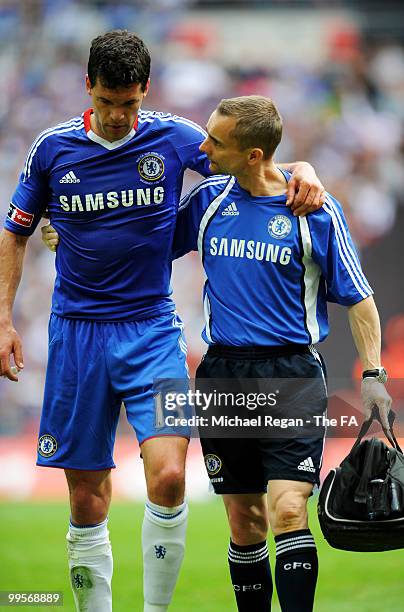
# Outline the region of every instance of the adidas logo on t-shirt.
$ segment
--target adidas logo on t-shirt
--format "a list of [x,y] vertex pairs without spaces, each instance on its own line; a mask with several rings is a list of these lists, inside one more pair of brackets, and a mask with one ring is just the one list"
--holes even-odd
[[239,212],[234,202],[233,202],[227,206],[222,212],[222,216],[238,216],[239,214]]
[[73,171],[70,171],[62,177],[59,181],[59,183],[71,183],[69,184],[75,183],[79,183],[80,181],[80,179],[76,177],[76,176]]
[[314,465],[313,461],[311,457],[308,457],[308,458],[301,462],[298,466],[298,470],[312,472],[314,473],[316,471]]

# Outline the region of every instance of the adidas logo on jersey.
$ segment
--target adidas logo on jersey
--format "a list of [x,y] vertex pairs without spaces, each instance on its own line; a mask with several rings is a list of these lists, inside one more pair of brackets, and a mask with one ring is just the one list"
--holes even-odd
[[233,202],[225,208],[222,212],[222,216],[238,216],[239,214],[239,212],[234,202]]
[[62,177],[59,181],[59,183],[71,183],[69,184],[76,183],[80,183],[80,179],[76,177],[76,176],[73,171],[70,171]]
[[308,457],[308,458],[301,462],[298,466],[298,470],[310,472],[316,472],[313,461],[311,457]]

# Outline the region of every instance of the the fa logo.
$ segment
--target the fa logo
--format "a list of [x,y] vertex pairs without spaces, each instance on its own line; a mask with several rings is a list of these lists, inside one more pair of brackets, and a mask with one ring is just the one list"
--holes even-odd
[[57,449],[57,441],[51,434],[47,434],[40,437],[38,443],[38,451],[41,456],[48,458],[52,456],[56,453]]
[[205,462],[206,468],[209,474],[209,475],[213,475],[217,474],[220,470],[222,466],[222,462],[221,460],[217,455],[213,454],[209,454],[205,455]]
[[138,163],[138,170],[141,177],[146,181],[155,181],[159,179],[163,176],[165,168],[163,160],[159,154],[153,153],[149,153],[142,157],[141,157]]
[[284,238],[288,236],[292,228],[292,224],[290,219],[283,215],[276,215],[271,218],[268,224],[268,231],[273,238],[280,239]]

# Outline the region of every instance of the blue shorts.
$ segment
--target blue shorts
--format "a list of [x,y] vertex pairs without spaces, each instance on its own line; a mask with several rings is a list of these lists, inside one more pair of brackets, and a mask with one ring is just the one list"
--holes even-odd
[[37,465],[86,470],[101,470],[114,467],[113,450],[121,403],[125,405],[128,420],[135,430],[140,445],[148,438],[161,435],[188,435],[184,427],[178,434],[172,428],[164,429],[156,418],[154,382],[159,379],[175,379],[183,391],[188,390],[188,371],[186,363],[186,347],[181,320],[175,312],[140,321],[103,323],[84,320],[66,319],[52,313],[49,324],[49,349],[43,408],[40,426]]

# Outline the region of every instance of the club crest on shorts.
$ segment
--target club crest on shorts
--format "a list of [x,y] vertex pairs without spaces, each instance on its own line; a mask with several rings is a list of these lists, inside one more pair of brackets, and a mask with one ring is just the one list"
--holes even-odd
[[57,441],[53,436],[49,434],[45,434],[39,438],[38,445],[38,452],[42,457],[48,458],[52,456],[56,453],[57,449]]
[[271,218],[268,224],[268,231],[271,236],[277,239],[281,239],[286,237],[290,233],[292,228],[292,224],[290,219],[284,215],[276,215]]
[[222,466],[222,462],[221,460],[217,455],[213,454],[208,454],[204,456],[206,468],[207,470],[209,475],[213,475],[217,474],[220,470]]
[[148,153],[142,156],[138,161],[138,170],[141,177],[143,179],[146,181],[155,181],[159,179],[163,176],[165,169],[164,161],[161,156],[156,153]]

